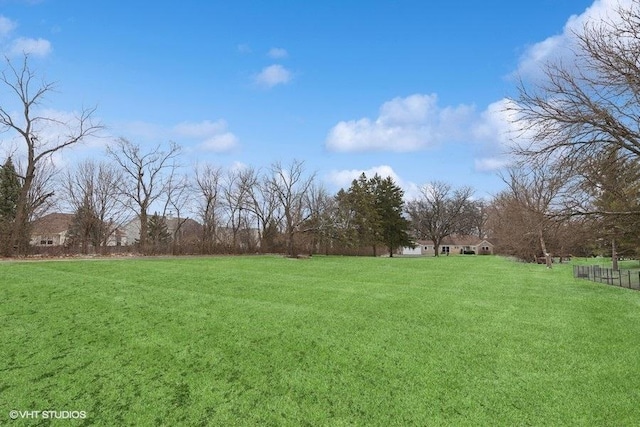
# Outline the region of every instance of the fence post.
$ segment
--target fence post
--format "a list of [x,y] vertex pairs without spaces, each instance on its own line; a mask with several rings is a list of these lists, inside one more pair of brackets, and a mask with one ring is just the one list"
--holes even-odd
[[619,270],[617,270],[618,274],[619,284],[620,287],[622,287],[622,272]]

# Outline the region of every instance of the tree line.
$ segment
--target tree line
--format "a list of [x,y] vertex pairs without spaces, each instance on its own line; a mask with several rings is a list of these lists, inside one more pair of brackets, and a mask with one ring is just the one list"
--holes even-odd
[[[105,245],[105,237],[121,224],[123,212],[140,218],[140,246],[144,248],[157,240],[172,240],[163,231],[162,219],[170,211],[183,220],[193,213],[202,225],[198,251],[208,253],[218,250],[220,233],[224,233],[232,251],[245,249],[276,250],[294,255],[301,251],[389,253],[415,239],[429,239],[438,247],[449,234],[475,234],[491,241],[498,252],[529,261],[544,261],[550,266],[553,255],[611,255],[616,269],[618,256],[637,257],[640,219],[640,55],[640,0],[633,0],[611,15],[589,21],[576,34],[571,57],[545,62],[538,77],[521,77],[517,95],[508,101],[506,110],[517,130],[511,137],[512,164],[500,173],[506,188],[488,200],[475,199],[471,188],[454,188],[443,182],[433,182],[422,187],[419,198],[404,202],[402,191],[389,177],[360,177],[336,194],[330,194],[300,162],[276,163],[261,171],[251,167],[226,171],[214,165],[198,165],[191,177],[180,173],[178,166],[180,147],[170,142],[144,152],[138,144],[121,138],[108,145],[108,162],[84,162],[66,171],[65,179],[53,192],[49,156],[100,132],[102,125],[93,120],[95,109],[85,109],[68,123],[34,113],[54,86],[37,80],[26,58],[18,67],[8,61],[0,81],[22,108],[0,107],[0,126],[16,134],[27,154],[19,167],[8,157],[0,172],[0,228],[3,254],[27,253],[30,222],[49,208],[57,196],[64,199],[75,216],[77,240],[98,247]],[[54,123],[60,131],[56,137],[47,139],[42,126]],[[246,233],[256,229],[255,239]],[[150,208],[158,209],[155,219]]]
[[[196,217],[200,227],[196,241],[191,243],[190,251],[200,253],[252,251],[280,251],[295,257],[301,251],[332,253],[379,253],[380,247],[392,256],[399,247],[412,245],[413,237],[432,238],[439,244],[442,237],[458,230],[452,225],[439,229],[425,228],[421,216],[427,214],[429,193],[425,191],[425,203],[406,209],[403,191],[390,177],[362,175],[347,188],[331,195],[318,181],[314,173],[306,170],[303,161],[294,160],[287,164],[277,162],[262,171],[251,167],[225,170],[212,164],[199,164],[189,176],[180,165],[181,147],[173,141],[147,149],[123,137],[108,144],[105,161],[87,160],[57,172],[52,165],[51,156],[98,134],[105,127],[94,119],[95,108],[85,109],[69,121],[41,115],[44,97],[55,89],[55,85],[39,80],[26,55],[18,65],[8,59],[0,78],[0,84],[13,98],[13,103],[0,106],[0,126],[16,135],[26,156],[16,165],[11,155],[7,158],[0,170],[0,233],[3,256],[28,254],[33,221],[55,208],[74,213],[66,243],[81,252],[104,249],[130,218],[136,218],[139,224],[139,238],[135,243],[141,252],[180,251],[178,235],[190,217]],[[170,232],[165,221],[168,215],[177,219]],[[463,203],[470,202],[471,191],[465,191]],[[436,215],[451,215],[453,211],[442,211]],[[456,215],[446,221],[458,220]]]
[[[448,187],[440,183],[430,184],[424,188],[436,189],[439,196],[434,206],[428,207],[429,190],[425,190],[425,200],[405,204],[403,190],[389,177],[359,175],[349,187],[332,194],[318,182],[314,173],[306,170],[303,161],[294,160],[287,164],[277,162],[262,171],[251,167],[225,169],[209,164],[198,164],[192,177],[180,172],[177,163],[181,149],[177,144],[159,145],[147,151],[125,139],[118,139],[107,150],[108,161],[85,160],[65,170],[55,182],[57,193],[45,187],[46,198],[73,213],[73,218],[67,236],[67,245],[79,252],[108,249],[109,241],[132,217],[137,219],[140,227],[136,248],[144,253],[195,253],[282,252],[292,256],[305,253],[379,254],[383,251],[392,256],[400,247],[413,245],[414,237],[434,238],[438,245],[443,237],[457,231],[473,231],[473,224],[481,223],[469,188],[447,201]],[[3,241],[10,239],[16,226],[18,197],[25,183],[9,157],[0,173],[0,194],[5,202],[0,208],[0,224]],[[182,229],[192,217],[198,222],[198,228],[188,241],[180,239]],[[433,215],[438,215],[449,225],[443,229],[431,229],[424,226],[428,221],[439,222]],[[17,249],[30,247],[26,241],[12,247],[16,252],[7,251],[4,255],[21,254]],[[171,232],[166,222],[170,216],[174,222]],[[30,217],[35,219],[39,214],[30,210]],[[447,202],[455,206],[443,207]]]

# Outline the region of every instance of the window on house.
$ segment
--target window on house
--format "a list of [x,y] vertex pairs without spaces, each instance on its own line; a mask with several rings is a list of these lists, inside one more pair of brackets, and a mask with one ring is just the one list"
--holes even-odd
[[53,245],[53,238],[51,237],[41,237],[40,244],[40,245],[45,246],[49,246]]

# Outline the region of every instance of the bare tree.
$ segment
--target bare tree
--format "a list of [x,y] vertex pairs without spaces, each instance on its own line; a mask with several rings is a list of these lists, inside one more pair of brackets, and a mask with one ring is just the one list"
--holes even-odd
[[201,246],[201,251],[208,254],[213,252],[217,237],[217,228],[219,224],[219,214],[221,199],[220,179],[222,174],[221,169],[209,164],[196,166],[195,178],[198,195],[198,212],[203,225],[202,229]]
[[418,238],[427,238],[433,241],[434,245],[435,255],[439,256],[439,248],[444,238],[463,230],[468,221],[465,215],[468,211],[473,191],[470,187],[463,187],[455,190],[448,184],[440,181],[436,181],[421,187],[421,198],[407,203],[407,211],[414,230]]
[[314,182],[310,187],[305,196],[307,206],[309,206],[310,216],[306,223],[303,231],[310,236],[309,249],[310,254],[318,250],[324,245],[326,254],[328,252],[332,237],[334,228],[333,217],[336,203],[335,199],[322,184]]
[[560,218],[557,214],[563,210],[560,201],[567,182],[571,175],[571,171],[565,171],[558,165],[534,164],[534,165],[511,167],[508,171],[507,175],[502,177],[504,182],[509,186],[507,196],[513,204],[511,208],[519,218],[512,217],[508,220],[515,222],[519,221],[523,222],[523,229],[516,235],[521,237],[532,236],[538,241],[540,251],[545,258],[546,265],[551,269],[552,263],[551,254],[547,244],[549,239],[557,229]]
[[481,199],[479,200],[470,200],[465,206],[462,214],[461,225],[459,233],[467,235],[472,235],[482,239],[486,237],[486,229],[485,229],[487,218],[487,202]]
[[315,178],[315,174],[305,176],[304,162],[295,160],[285,167],[279,161],[271,165],[271,176],[269,180],[270,189],[276,197],[279,203],[283,213],[284,225],[284,232],[287,244],[287,254],[292,257],[297,256],[297,249],[295,245],[295,237],[300,231],[300,226],[310,217],[311,212],[306,202],[306,195],[313,183]]
[[241,200],[242,201],[240,238],[243,250],[255,251],[260,242],[260,233],[255,231],[260,227],[259,209],[257,209],[254,201],[255,189],[260,187],[260,177],[258,171],[252,167],[246,167],[239,171],[238,179],[238,184],[242,195]]
[[119,187],[120,191],[128,200],[129,207],[134,210],[140,222],[140,234],[139,243],[142,251],[147,250],[148,224],[148,216],[151,205],[167,194],[168,187],[171,183],[177,167],[176,161],[181,151],[180,146],[171,141],[165,151],[160,143],[147,152],[142,152],[140,145],[131,142],[124,138],[118,138],[112,146],[107,147],[107,154],[122,169],[123,177]]
[[581,32],[575,33],[577,44],[574,60],[568,64],[560,61],[546,63],[543,68],[544,78],[528,85],[523,81],[520,86],[520,96],[511,104],[523,131],[527,131],[533,140],[532,144],[518,147],[519,153],[539,157],[554,154],[572,159],[583,158],[608,146],[615,145],[640,155],[640,137],[637,126],[637,118],[640,112],[640,78],[640,64],[637,60],[640,54],[640,17],[638,13],[639,1],[632,1],[632,8],[619,10],[622,20],[605,19],[587,23]]
[[75,231],[85,253],[89,244],[104,249],[116,231],[125,221],[125,212],[122,208],[124,203],[119,192],[119,184],[122,178],[122,172],[113,165],[104,161],[85,160],[66,172],[62,181],[62,192],[67,204],[76,214]]
[[[16,99],[20,108],[15,110],[7,105],[0,106],[0,126],[17,134],[26,152],[26,164],[21,179],[21,189],[18,199],[15,223],[11,237],[11,243],[8,247],[10,254],[15,246],[22,253],[26,252],[28,243],[26,228],[34,206],[29,199],[33,192],[33,186],[38,174],[38,166],[54,153],[78,143],[102,129],[102,125],[93,120],[96,108],[84,108],[70,120],[63,120],[50,115],[41,115],[40,109],[46,96],[55,90],[55,84],[39,80],[36,73],[29,67],[29,57],[25,55],[20,65],[14,65],[7,57],[5,70],[0,74],[0,86],[8,91],[7,98]],[[41,206],[47,200],[38,200]]]
[[[615,151],[620,157],[636,164],[640,158],[640,127],[637,122],[640,114],[640,8],[640,0],[619,3],[616,11],[588,22],[574,35],[573,58],[552,61],[542,65],[543,79],[521,82],[519,97],[513,100],[511,109],[525,139],[514,147],[514,152],[531,162],[544,163],[561,163],[563,168],[573,170],[582,184],[574,187],[583,200],[573,197],[567,199],[566,216],[596,216],[613,225],[609,231],[613,244],[621,221],[634,223],[637,228],[640,211],[637,205],[627,203],[628,210],[619,209],[626,204],[619,198],[618,207],[594,203],[593,192],[584,189],[594,184],[592,177],[600,175],[593,168],[593,160],[605,158]],[[605,172],[611,166],[599,160],[595,167]],[[609,190],[609,194],[624,193],[624,189]],[[616,184],[623,184],[623,180],[618,180]]]
[[250,209],[255,217],[258,230],[258,236],[260,244],[259,251],[269,251],[274,249],[273,234],[274,229],[281,223],[282,213],[279,207],[278,199],[270,183],[270,175],[261,174],[257,178],[256,182],[249,188],[249,204],[248,209]]
[[229,236],[232,241],[226,243],[230,243],[230,250],[235,251],[240,250],[239,239],[240,229],[247,226],[246,216],[248,212],[246,208],[249,203],[249,194],[250,184],[253,180],[253,169],[247,170],[228,170],[225,176],[222,185],[222,205],[226,214],[227,228],[231,232],[230,236],[226,232],[225,241]]
[[[27,220],[30,223],[46,214],[57,205],[59,197],[56,196],[56,190],[58,179],[59,170],[55,166],[49,157],[41,160],[36,167],[35,175],[31,183],[31,187],[28,196],[28,206],[27,210],[29,213]],[[25,169],[20,167],[21,171]]]
[[183,227],[189,218],[183,215],[189,208],[193,191],[193,187],[191,181],[188,176],[184,175],[171,174],[166,184],[164,198],[165,200],[162,212],[163,217],[166,219],[171,235],[171,250],[174,255],[178,254],[178,248],[186,243],[183,237]]
[[615,148],[624,156],[640,159],[640,128],[637,121],[640,116],[640,22],[640,0],[632,0],[627,4],[619,7],[612,15],[587,22],[582,29],[574,34],[576,41],[573,58],[569,60],[548,62],[542,66],[543,79],[527,82],[521,81],[518,99],[513,99],[510,107],[525,138],[513,148],[515,153],[525,157],[528,161],[562,163],[564,168],[570,168],[579,173],[585,163]]

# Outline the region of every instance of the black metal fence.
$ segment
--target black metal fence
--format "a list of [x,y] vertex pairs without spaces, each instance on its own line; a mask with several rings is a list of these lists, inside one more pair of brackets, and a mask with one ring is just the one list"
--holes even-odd
[[638,290],[640,290],[640,271],[636,270],[628,270],[622,269],[616,270],[609,268],[604,268],[596,265],[594,266],[584,266],[574,265],[573,270],[573,274],[575,278],[582,278],[596,282]]

